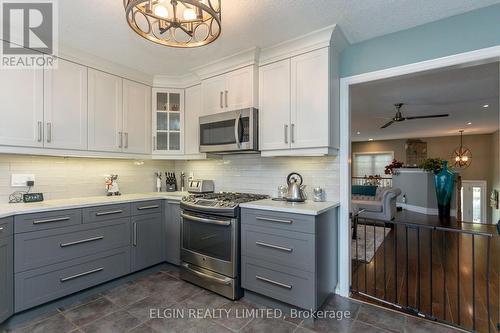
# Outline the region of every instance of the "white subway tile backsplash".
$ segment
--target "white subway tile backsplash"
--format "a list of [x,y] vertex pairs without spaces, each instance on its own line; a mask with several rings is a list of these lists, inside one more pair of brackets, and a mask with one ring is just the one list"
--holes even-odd
[[124,193],[150,192],[155,191],[155,183],[154,172],[158,170],[163,171],[173,171],[175,167],[174,161],[156,161],[146,160],[143,165],[137,165],[134,160],[54,157],[17,155],[0,155],[0,202],[7,202],[10,194],[15,191],[24,190],[24,188],[15,188],[10,186],[10,177],[12,173],[30,173],[35,174],[35,186],[32,191],[37,192],[43,192],[46,200],[73,197],[81,197],[105,195],[104,177],[110,173],[118,174],[120,189]]
[[177,161],[175,165],[177,174],[183,171],[188,175],[192,172],[195,178],[213,179],[215,181],[216,191],[234,191],[267,194],[273,196],[277,196],[277,189],[279,185],[285,185],[287,175],[292,172],[299,172],[303,177],[308,195],[312,197],[312,189],[317,186],[326,189],[327,200],[337,200],[339,196],[339,166],[337,157],[287,157],[265,158],[255,155],[242,155],[225,155],[221,160]]
[[180,172],[184,171],[187,178],[193,171],[195,178],[214,179],[217,191],[233,191],[268,194],[276,197],[278,185],[286,185],[286,176],[291,172],[298,172],[303,176],[308,195],[312,197],[312,189],[319,186],[326,190],[328,200],[337,200],[339,196],[339,172],[338,157],[287,157],[263,158],[256,154],[241,154],[239,155],[226,155],[222,159],[212,160],[180,161],[157,161],[145,160],[143,166],[133,160],[82,158],[49,157],[18,155],[0,155],[0,202],[7,202],[9,194],[23,188],[14,188],[10,186],[10,174],[15,173],[34,173],[36,178],[34,191],[43,192],[46,199],[55,199],[104,195],[104,177],[112,172],[118,174],[120,188],[123,193],[150,192],[155,190],[154,171],[176,171],[179,180]]

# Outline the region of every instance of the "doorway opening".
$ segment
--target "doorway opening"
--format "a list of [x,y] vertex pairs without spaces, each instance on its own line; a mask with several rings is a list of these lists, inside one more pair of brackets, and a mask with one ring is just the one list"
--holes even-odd
[[[343,206],[341,218],[351,217],[348,227],[340,230],[349,236],[349,242],[341,242],[350,268],[349,285],[351,296],[466,329],[482,332],[495,331],[500,320],[499,265],[500,238],[497,229],[499,213],[491,201],[494,192],[500,188],[499,147],[499,83],[500,72],[498,58],[477,62],[459,61],[460,56],[452,66],[432,64],[428,67],[417,65],[401,69],[401,75],[395,76],[396,70],[367,74],[343,80],[341,109],[350,111],[341,117],[347,147],[341,148],[341,159],[348,162],[340,178],[351,180],[342,184]],[[439,219],[434,176],[420,166],[430,158],[447,161],[458,180],[454,188],[449,220]],[[464,140],[472,152],[472,162],[468,168],[453,168],[453,154],[459,143],[460,130],[464,130]],[[380,152],[391,152],[395,159],[384,168],[377,167],[373,157],[358,158]],[[375,174],[360,175],[358,170],[377,170]]]

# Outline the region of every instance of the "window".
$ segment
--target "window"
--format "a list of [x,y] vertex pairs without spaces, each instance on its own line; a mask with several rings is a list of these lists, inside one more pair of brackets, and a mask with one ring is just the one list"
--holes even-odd
[[385,166],[390,164],[393,160],[394,152],[382,152],[378,153],[353,153],[353,177],[359,177],[379,175],[383,177],[391,177],[388,175],[384,176]]

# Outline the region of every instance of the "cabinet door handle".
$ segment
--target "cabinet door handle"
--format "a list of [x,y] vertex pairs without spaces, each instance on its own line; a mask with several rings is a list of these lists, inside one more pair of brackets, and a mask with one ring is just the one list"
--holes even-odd
[[269,244],[258,241],[254,244],[261,246],[275,249],[280,250],[287,252],[292,252],[293,250],[292,248],[288,248],[280,246]]
[[284,140],[287,145],[288,143],[288,126],[286,123],[284,126]]
[[97,216],[103,216],[107,215],[118,214],[123,212],[123,210],[115,210],[113,211],[97,212],[94,214]]
[[226,89],[225,94],[225,106],[227,109],[228,105],[228,92]]
[[118,132],[119,140],[119,146],[117,147],[122,148],[123,146],[123,134],[122,132]]
[[288,289],[292,289],[293,286],[278,282],[267,278],[256,275],[256,278],[259,280],[272,284]]
[[123,133],[125,134],[125,148],[128,148],[129,141],[128,138],[128,132]]
[[133,246],[136,247],[137,247],[137,223],[133,223]]
[[65,282],[81,277],[95,273],[102,271],[104,268],[105,267],[102,267],[95,269],[85,272],[73,275],[68,277],[62,278],[60,280],[61,282]]
[[265,221],[269,222],[273,222],[287,224],[291,224],[294,222],[291,220],[287,220],[277,219],[261,217],[256,217],[257,220]]
[[33,224],[42,224],[47,223],[60,222],[70,220],[70,217],[62,217],[60,218],[49,219],[41,220],[37,220],[33,221]]
[[222,109],[224,107],[223,104],[223,93],[221,90],[220,95],[220,108]]
[[153,151],[156,151],[156,136],[153,136]]
[[147,206],[137,207],[137,210],[146,210],[159,208],[159,205],[149,205],[151,206]]
[[38,121],[38,135],[37,140],[38,142],[42,142],[42,136],[43,126],[41,121]]
[[47,143],[50,143],[52,140],[52,126],[50,122],[47,122],[46,127],[47,125]]
[[62,248],[72,246],[95,241],[104,239],[104,236],[97,236],[99,237],[95,237],[81,240],[65,243],[61,243],[60,246]]
[[290,134],[291,138],[291,143],[295,143],[295,124],[292,123],[291,126]]

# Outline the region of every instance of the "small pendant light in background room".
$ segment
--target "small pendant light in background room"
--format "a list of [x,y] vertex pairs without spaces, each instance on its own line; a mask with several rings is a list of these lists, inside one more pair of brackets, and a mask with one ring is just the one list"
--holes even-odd
[[456,148],[453,152],[452,157],[453,168],[458,169],[465,169],[470,166],[472,160],[472,156],[471,152],[469,148],[463,146],[463,134],[464,130],[460,130],[460,146]]

